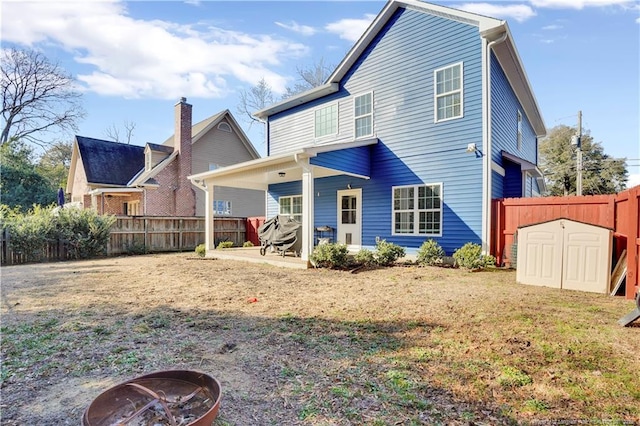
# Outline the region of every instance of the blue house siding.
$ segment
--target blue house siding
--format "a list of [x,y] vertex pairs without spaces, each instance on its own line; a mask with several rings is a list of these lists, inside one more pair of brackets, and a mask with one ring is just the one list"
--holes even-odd
[[492,199],[499,198],[504,198],[504,177],[497,172],[492,170],[492,190],[491,197]]
[[[492,139],[492,160],[504,167],[501,155],[502,150],[537,165],[537,141],[535,133],[508,81],[497,59],[492,53],[491,60],[491,97]],[[517,146],[517,111],[522,113],[522,137],[521,150]]]
[[330,168],[364,176],[369,176],[371,163],[370,158],[370,150],[369,146],[340,150],[321,153],[309,160],[312,165]]
[[[270,154],[276,154],[307,146],[354,141],[353,116],[353,97],[373,91],[374,105],[374,135],[380,142],[370,147],[370,181],[343,176],[315,180],[315,224],[336,227],[336,191],[347,187],[362,188],[363,207],[362,246],[374,246],[376,236],[415,250],[430,236],[392,235],[392,186],[442,183],[443,195],[442,237],[433,237],[450,254],[465,243],[481,241],[482,181],[482,158],[465,151],[469,142],[482,146],[482,49],[478,27],[408,9],[400,9],[380,32],[343,79],[337,93],[274,115],[270,117]],[[434,70],[458,63],[463,63],[464,91],[463,117],[438,123],[434,123]],[[315,107],[338,102],[339,119],[337,135],[317,140],[313,137]],[[341,151],[319,155],[311,161],[315,165],[325,165],[340,169],[352,160],[351,154],[343,157]],[[280,185],[271,185],[269,215],[277,213],[277,198],[294,189]],[[362,163],[348,166],[363,167]]]

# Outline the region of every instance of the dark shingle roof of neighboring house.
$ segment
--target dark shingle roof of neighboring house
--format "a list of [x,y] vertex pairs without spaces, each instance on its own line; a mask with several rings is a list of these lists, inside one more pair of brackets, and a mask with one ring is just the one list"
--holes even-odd
[[87,182],[113,185],[126,186],[133,176],[143,169],[145,160],[144,147],[79,136],[76,136],[79,152],[84,168],[86,174]]

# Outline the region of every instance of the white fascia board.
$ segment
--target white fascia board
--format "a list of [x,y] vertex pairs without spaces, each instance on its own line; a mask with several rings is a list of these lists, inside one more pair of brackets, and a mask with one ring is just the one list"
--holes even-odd
[[136,192],[140,192],[144,191],[140,188],[97,188],[88,192],[89,195],[99,195],[105,193],[124,193]]
[[323,97],[336,92],[340,89],[338,83],[328,83],[314,88],[274,104],[268,107],[251,114],[255,117],[261,120],[264,120],[270,116],[275,114]]

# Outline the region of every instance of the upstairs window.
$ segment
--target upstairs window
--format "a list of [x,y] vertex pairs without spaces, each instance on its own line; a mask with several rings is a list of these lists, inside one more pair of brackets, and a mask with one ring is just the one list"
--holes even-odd
[[371,92],[366,94],[354,97],[354,108],[355,130],[355,138],[370,136],[373,134],[373,99],[373,95]]
[[229,124],[225,122],[222,122],[218,124],[217,128],[222,131],[227,132],[232,132],[232,130]]
[[463,67],[462,62],[454,65],[438,69],[434,71],[435,113],[435,120],[436,122],[463,117]]
[[393,226],[392,230],[394,235],[425,235],[438,236],[442,235],[442,184],[430,184],[426,185],[404,186],[393,187]]
[[301,194],[296,196],[288,196],[279,198],[279,214],[281,215],[290,217],[298,222],[302,222],[302,198]]
[[331,105],[320,108],[315,111],[315,137],[318,138],[325,136],[337,134],[338,124],[338,104],[336,103]]

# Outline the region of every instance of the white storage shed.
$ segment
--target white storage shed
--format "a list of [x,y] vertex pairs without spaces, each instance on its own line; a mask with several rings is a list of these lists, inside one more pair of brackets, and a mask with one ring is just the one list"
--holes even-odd
[[611,269],[613,233],[610,229],[565,219],[557,219],[551,221],[517,228],[517,267],[516,278],[518,283],[601,293],[608,293]]

